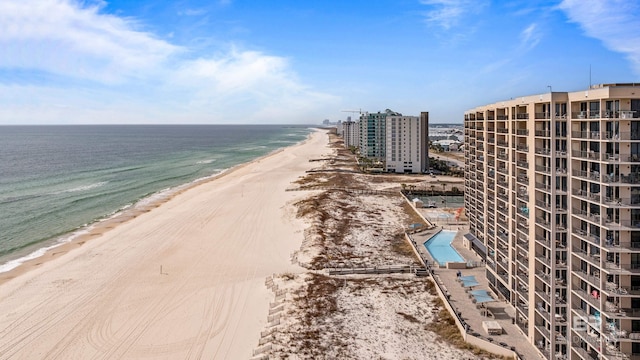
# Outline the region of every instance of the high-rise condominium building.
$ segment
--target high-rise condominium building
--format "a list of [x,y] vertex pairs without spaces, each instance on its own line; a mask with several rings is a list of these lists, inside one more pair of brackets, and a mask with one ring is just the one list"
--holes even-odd
[[518,98],[479,107],[465,112],[465,207],[470,219],[470,236],[486,246],[486,275],[491,287],[515,307],[515,320],[524,335],[548,359],[603,359],[640,358],[640,84],[608,84],[594,86],[580,92],[551,92]]
[[402,115],[388,109],[383,113],[379,112],[375,113],[366,112],[360,115],[360,121],[359,130],[360,134],[359,139],[359,147],[361,156],[375,160],[381,161],[385,161],[386,139],[386,120],[387,116]]
[[349,121],[342,122],[342,132],[341,134],[344,140],[345,147],[349,148],[350,146],[359,147],[359,122]]
[[428,171],[428,112],[422,112],[420,117],[414,116],[403,116],[400,114],[388,115],[386,118],[386,147],[385,156],[386,170],[390,172],[403,173],[420,173]]

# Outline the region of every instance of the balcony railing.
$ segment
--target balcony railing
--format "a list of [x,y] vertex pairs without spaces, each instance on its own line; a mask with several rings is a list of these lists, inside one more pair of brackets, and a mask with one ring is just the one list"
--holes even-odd
[[572,119],[596,119],[600,118],[601,115],[599,110],[597,111],[584,111],[572,112],[571,115]]
[[594,160],[599,160],[600,158],[600,154],[601,153],[590,150],[591,151],[582,151],[576,150],[572,151],[572,157]]
[[545,173],[550,175],[551,171],[551,168],[549,167],[544,166],[540,165],[536,165],[535,168],[536,171]]
[[577,235],[593,244],[597,245],[601,245],[600,236],[599,236],[595,234],[588,233],[587,231],[577,228],[573,228],[572,233]]
[[613,140],[640,140],[640,131],[635,131],[631,132],[603,132],[602,137],[604,138],[602,139]]
[[535,203],[538,206],[543,208],[547,210],[551,210],[551,204],[544,202],[545,201],[536,200]]
[[535,114],[535,119],[550,119],[550,113],[546,112],[538,113],[537,111]]
[[516,119],[529,119],[529,114],[527,113],[520,113],[516,114]]
[[543,148],[536,147],[535,149],[535,153],[541,155],[550,155],[551,151],[549,150],[551,149]]
[[527,145],[523,144],[517,144],[516,146],[516,150],[520,151],[527,152],[529,151],[529,147]]
[[601,278],[598,276],[592,275],[582,270],[574,270],[575,273],[579,276],[588,281],[591,285],[596,286],[599,288],[601,287],[601,281],[600,283]]
[[640,273],[640,263],[623,264],[611,262],[609,261],[605,261],[604,265],[605,269],[614,270],[616,270],[622,272],[636,273]]
[[590,254],[586,251],[582,249],[577,247],[573,247],[573,250],[576,255],[589,262],[590,263],[599,267],[600,265],[600,257],[599,253],[597,254]]
[[548,130],[535,130],[535,136],[538,137],[550,137],[550,131]]
[[588,139],[600,139],[601,136],[599,131],[572,131],[571,134],[573,138]]
[[551,191],[551,187],[550,185],[546,185],[538,182],[535,183],[535,188],[541,190],[549,192]]
[[640,251],[640,242],[614,242],[612,239],[608,239],[604,242],[603,246],[607,249],[612,250],[618,249],[630,251]]

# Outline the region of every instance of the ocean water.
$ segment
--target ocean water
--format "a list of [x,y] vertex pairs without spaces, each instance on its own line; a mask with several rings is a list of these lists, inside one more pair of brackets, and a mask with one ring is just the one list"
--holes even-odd
[[73,233],[148,199],[187,183],[218,174],[236,165],[247,162],[305,139],[311,130],[301,126],[253,125],[98,125],[94,126],[0,126],[0,272],[9,270],[28,257],[38,256],[46,248],[70,239]]

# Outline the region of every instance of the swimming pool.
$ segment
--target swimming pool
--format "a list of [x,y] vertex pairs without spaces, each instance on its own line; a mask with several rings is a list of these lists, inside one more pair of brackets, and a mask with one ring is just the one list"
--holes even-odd
[[423,244],[434,260],[438,262],[441,266],[445,266],[447,262],[466,262],[464,258],[452,247],[451,243],[458,231],[451,231],[443,230],[427,241]]

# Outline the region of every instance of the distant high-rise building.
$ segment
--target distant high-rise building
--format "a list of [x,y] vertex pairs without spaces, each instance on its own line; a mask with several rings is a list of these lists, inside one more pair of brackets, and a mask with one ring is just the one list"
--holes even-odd
[[349,148],[353,146],[358,148],[359,142],[359,123],[352,121],[346,121],[342,123],[342,134],[344,141],[345,147]]
[[516,98],[475,108],[465,113],[465,208],[470,220],[470,239],[479,253],[486,257],[486,275],[491,288],[513,305],[516,323],[530,342],[536,346],[543,357],[549,359],[640,359],[640,86],[636,84],[607,84],[594,86],[580,92],[552,92]]
[[370,113],[366,112],[360,115],[360,124],[359,129],[360,133],[359,140],[359,147],[361,156],[375,160],[381,161],[385,161],[386,141],[386,118],[390,115],[402,115],[388,109],[383,113],[379,112],[375,113]]
[[400,114],[388,115],[386,118],[386,147],[385,156],[386,170],[390,172],[403,173],[420,173],[428,171],[428,112],[422,112],[420,117],[414,116],[403,116]]

